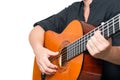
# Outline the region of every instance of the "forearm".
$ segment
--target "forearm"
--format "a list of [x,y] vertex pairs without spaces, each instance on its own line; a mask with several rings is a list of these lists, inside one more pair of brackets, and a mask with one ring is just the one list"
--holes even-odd
[[44,33],[45,31],[39,26],[35,26],[37,27],[34,27],[32,31],[30,33],[29,37],[29,41],[33,49],[34,53],[38,53],[38,51],[41,51],[39,50],[43,48],[44,40]]
[[111,53],[106,53],[109,55],[105,55],[107,56],[103,59],[105,60],[116,64],[120,65],[120,46],[113,46],[110,52]]

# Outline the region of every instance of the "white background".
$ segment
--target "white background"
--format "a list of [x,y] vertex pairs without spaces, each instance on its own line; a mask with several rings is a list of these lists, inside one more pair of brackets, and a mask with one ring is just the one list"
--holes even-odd
[[34,23],[47,17],[60,11],[69,5],[76,1],[82,1],[80,0],[0,0],[0,80],[32,80],[32,73],[34,57],[34,54],[28,40],[28,36],[30,31],[32,30],[33,26]]

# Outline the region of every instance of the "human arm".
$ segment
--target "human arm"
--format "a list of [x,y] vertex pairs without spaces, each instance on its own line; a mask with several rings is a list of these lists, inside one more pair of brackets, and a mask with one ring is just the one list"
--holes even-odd
[[33,49],[36,59],[36,61],[38,65],[41,72],[49,75],[55,73],[56,72],[57,66],[52,64],[49,60],[48,58],[51,56],[54,56],[58,54],[57,52],[53,52],[44,47],[43,48],[44,42],[44,34],[45,32],[43,28],[38,25],[36,26],[32,29],[32,30],[29,35],[29,41]]
[[[48,67],[48,65],[50,65],[50,63],[48,59],[49,56],[51,56],[51,54],[48,53],[52,53],[53,55],[55,54],[56,55],[57,53],[56,54],[50,51],[48,49],[45,48],[43,48],[43,44],[44,44],[44,32],[48,30],[51,30],[57,33],[61,33],[63,31],[67,24],[69,23],[71,20],[74,20],[71,17],[73,17],[73,15],[74,13],[73,12],[76,12],[74,11],[76,9],[76,5],[79,5],[79,3],[73,3],[72,5],[69,6],[69,7],[67,7],[60,12],[51,16],[34,24],[35,27],[34,27],[34,29],[31,31],[31,33],[30,33],[30,42],[36,57],[37,60],[37,62],[39,62],[39,64],[38,63],[40,69],[43,69],[41,68],[41,63],[42,65],[45,69],[44,70],[41,70],[43,73],[48,73],[48,74],[53,72],[54,73],[56,71],[56,68],[55,69],[53,68],[53,69],[50,68],[51,70],[49,71],[49,73],[48,73],[48,70],[47,69],[49,69]],[[45,56],[45,59],[44,59],[44,57],[41,56]],[[47,62],[49,62],[49,64],[47,64]],[[55,70],[54,72],[53,69]],[[45,59],[47,60],[45,61]],[[47,66],[47,68],[45,66]],[[72,12],[72,15],[71,15]],[[40,25],[38,26],[38,25]],[[40,26],[42,26],[40,27]],[[43,30],[43,29],[45,29]],[[45,62],[43,63],[43,62]],[[44,65],[46,65],[44,66]],[[69,16],[68,15],[69,15]],[[70,18],[70,19],[69,19]],[[42,27],[42,28],[41,28]],[[43,29],[42,29],[43,28]],[[44,31],[45,30],[45,31]],[[46,64],[45,63],[46,63]],[[51,71],[52,70],[52,71]]]
[[101,35],[100,31],[96,31],[98,32],[94,32],[96,33],[89,39],[87,44],[87,48],[89,52],[93,57],[101,59],[115,64],[120,65],[120,46],[112,46],[112,42],[111,39],[107,40]]

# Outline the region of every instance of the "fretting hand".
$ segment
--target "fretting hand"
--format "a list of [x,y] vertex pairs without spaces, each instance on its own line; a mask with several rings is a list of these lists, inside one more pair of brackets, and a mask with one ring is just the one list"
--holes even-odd
[[87,44],[87,48],[89,52],[93,57],[103,59],[111,52],[112,47],[111,43],[111,39],[107,40],[102,36],[100,31],[96,31],[92,37],[88,40]]

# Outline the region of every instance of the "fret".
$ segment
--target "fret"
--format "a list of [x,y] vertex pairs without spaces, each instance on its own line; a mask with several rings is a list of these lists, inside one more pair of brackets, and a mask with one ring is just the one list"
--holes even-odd
[[111,21],[113,22],[112,25],[113,29],[113,33],[115,33],[115,28],[114,23],[114,19]]
[[82,53],[84,50],[84,35],[82,38],[82,45],[81,43],[82,47]]
[[73,58],[75,56],[77,47],[77,42],[75,42],[74,47]]
[[60,58],[62,59],[60,59],[62,63],[61,65],[65,65],[63,64],[67,62],[67,47],[64,47],[61,51],[62,56],[61,54]]
[[84,52],[86,50],[87,38],[87,36],[84,36]]
[[114,21],[113,23],[114,19],[114,17],[109,23],[109,27],[108,25],[109,31],[109,35],[108,38],[111,34],[115,33],[114,24],[113,25]]
[[115,31],[116,33],[119,29],[120,31],[120,14],[118,14],[115,18],[114,21]]
[[104,33],[104,37],[108,37],[108,33],[107,28],[103,30]]
[[[107,29],[107,37],[109,37],[109,27],[105,28]],[[107,26],[109,26],[108,23],[107,21]]]
[[101,30],[101,34],[105,37],[107,35],[107,31],[104,26],[103,28],[102,26]]
[[73,45],[73,50],[71,51],[73,51],[71,55],[71,57],[74,57],[75,49],[75,43],[73,43],[72,47]]
[[79,42],[78,40],[76,45],[77,45],[75,56],[76,55],[80,54],[79,53]]
[[119,29],[119,23],[116,23],[115,26],[115,31],[116,33]]
[[75,49],[75,42],[73,45],[73,52],[72,57],[74,57]]
[[69,59],[73,58],[72,57],[73,51],[73,49],[69,51]]
[[119,30],[120,28],[120,13],[119,15]]
[[80,47],[82,53],[83,51],[83,47],[82,42],[83,44],[83,38],[79,39],[81,40],[81,44]]
[[94,34],[97,30],[101,30],[98,28],[100,27],[96,28],[93,30],[93,36]]
[[74,53],[74,50],[75,48],[73,43],[72,48],[70,55],[70,58],[72,58]]
[[94,35],[95,31],[95,30],[96,29],[92,30],[90,38],[91,37]]
[[79,42],[76,41],[74,45],[75,47],[74,46],[74,51],[73,58],[75,56],[77,52],[77,47],[78,49],[77,44]]
[[84,37],[83,35],[82,42],[82,46],[83,44],[82,49],[83,49],[82,52],[84,52]]
[[119,17],[114,17],[110,23],[109,28],[110,28],[109,33],[109,35],[111,35],[118,31],[119,29]]
[[118,31],[119,29],[119,22],[120,24],[119,19],[120,21],[119,17],[115,20],[115,31]]
[[70,46],[68,47],[67,48],[67,60],[69,60],[70,56],[70,51],[71,47],[70,49],[71,46]]
[[89,37],[93,36],[93,30],[90,34],[89,32]]
[[68,61],[71,57],[71,48],[72,48],[70,44],[67,48],[67,59]]
[[74,57],[75,55],[76,57],[75,53],[76,55],[76,50],[75,52],[76,47],[76,43],[74,43],[70,45],[67,47],[67,60],[68,60]]
[[103,27],[104,37],[108,37],[109,32],[108,31],[107,26],[108,28],[108,23],[109,22],[105,23]]
[[106,29],[102,29],[102,34],[105,38],[107,34],[107,30]]
[[[67,49],[67,61],[69,58],[69,49]],[[67,48],[68,48],[68,47],[67,46]]]
[[[82,44],[79,44],[80,48],[79,46],[79,53],[82,52],[84,52],[86,49],[87,37],[85,35],[78,41]],[[88,35],[87,34],[87,36],[88,36]]]
[[104,29],[104,24],[102,24],[99,28],[98,26],[98,30],[100,30],[102,35],[104,36],[104,31],[103,27]]
[[74,50],[73,57],[76,55],[77,51],[77,40],[74,45]]
[[82,53],[84,50],[84,35],[82,38],[82,45],[81,43],[82,47]]
[[115,32],[119,30],[119,17],[118,17],[114,20]]
[[108,25],[109,29],[109,36],[108,37],[112,35],[114,32],[115,34],[115,28],[114,23],[115,19],[114,18],[110,20],[112,21],[109,22],[109,27]]
[[72,51],[74,50],[70,51],[68,60],[72,58],[72,56],[71,56],[73,52]]
[[72,57],[70,57],[72,52],[71,49],[72,47],[71,44],[69,50],[67,50],[68,52],[68,59],[66,60],[68,60]]
[[77,48],[76,46],[76,51],[75,55],[78,55],[79,53],[79,42],[78,40],[76,44]]
[[90,35],[86,35],[87,39],[86,37],[86,43],[88,41],[90,37],[88,36]]
[[80,38],[78,41],[79,46],[78,44],[78,55],[81,51],[81,47],[80,49],[81,45]]
[[106,36],[107,32],[106,34],[107,30],[104,28],[106,27],[106,23],[102,22],[99,28],[98,26],[98,29],[102,32],[100,33],[104,36]]
[[74,51],[74,44],[72,44],[71,47],[70,54],[70,58],[72,58]]
[[86,34],[88,35],[88,39],[89,38],[91,37],[91,33]]
[[[111,24],[111,26],[109,26],[109,33],[110,31],[109,35],[110,35],[114,32],[113,29],[114,28]],[[109,36],[108,35],[108,37],[109,37]]]
[[83,38],[83,52],[85,49],[85,35]]

